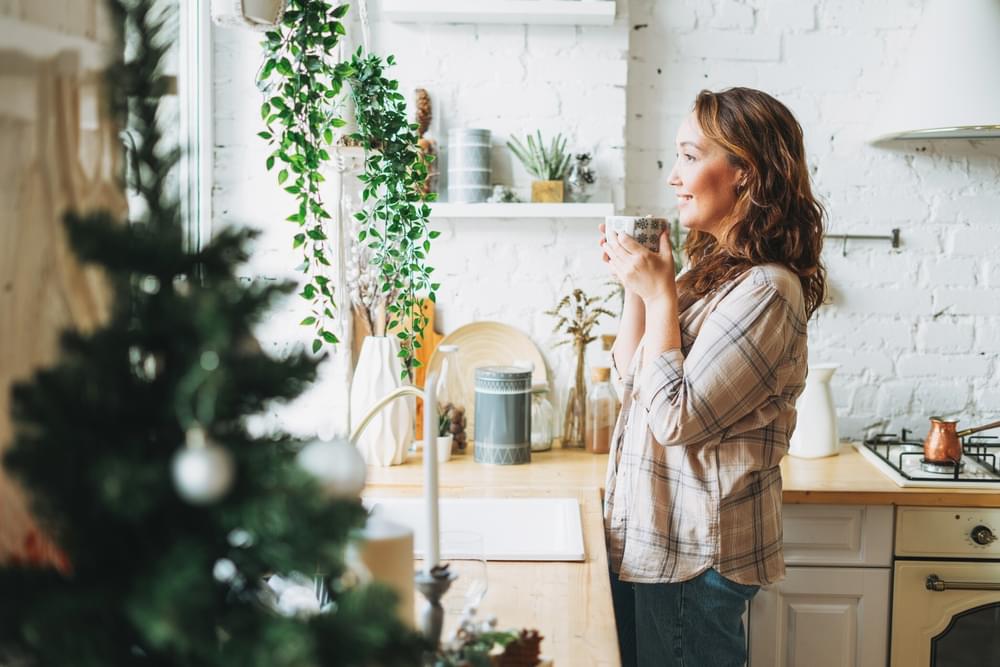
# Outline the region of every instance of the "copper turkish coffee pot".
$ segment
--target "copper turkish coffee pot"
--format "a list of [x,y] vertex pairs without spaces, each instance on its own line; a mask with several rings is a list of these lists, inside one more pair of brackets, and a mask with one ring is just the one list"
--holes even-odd
[[979,432],[993,428],[1000,427],[1000,421],[994,422],[956,432],[958,420],[948,420],[937,417],[930,417],[931,428],[924,442],[924,459],[930,463],[944,463],[960,461],[962,456],[962,446],[960,438]]

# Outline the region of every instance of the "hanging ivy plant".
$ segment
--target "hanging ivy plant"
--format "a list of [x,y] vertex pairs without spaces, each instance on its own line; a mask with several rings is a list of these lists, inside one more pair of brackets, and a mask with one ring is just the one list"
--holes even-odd
[[366,206],[354,216],[361,222],[357,240],[367,246],[380,273],[380,291],[386,300],[389,319],[387,331],[395,331],[400,343],[404,377],[421,362],[414,357],[427,322],[419,305],[418,295],[425,291],[433,302],[440,284],[431,282],[432,267],[426,265],[431,241],[440,234],[429,230],[430,207],[425,203],[436,198],[421,191],[427,175],[429,159],[417,149],[418,125],[408,122],[405,98],[398,91],[398,82],[385,77],[385,68],[394,64],[393,55],[383,60],[377,55],[365,55],[359,48],[351,60],[350,89],[355,104],[358,132],[351,136],[365,149],[365,171],[359,177],[364,185],[362,196]]
[[428,319],[422,315],[418,295],[426,293],[433,302],[439,285],[429,280],[433,269],[426,263],[431,241],[440,233],[428,230],[429,207],[425,202],[435,198],[420,191],[427,175],[429,159],[417,149],[417,125],[408,122],[405,99],[398,91],[398,82],[385,77],[385,68],[394,64],[392,55],[385,60],[358,49],[349,62],[336,62],[336,48],[345,31],[341,21],[350,8],[345,4],[334,7],[325,0],[290,0],[280,27],[265,34],[265,60],[259,76],[259,86],[267,92],[260,113],[268,128],[258,134],[274,148],[265,161],[268,171],[278,167],[277,183],[297,199],[297,210],[286,219],[302,228],[293,236],[293,247],[302,249],[303,261],[300,267],[308,278],[299,295],[310,302],[312,312],[300,324],[314,328],[313,352],[339,341],[328,325],[337,306],[326,268],[330,266],[327,225],[332,219],[321,198],[322,167],[332,159],[327,149],[334,143],[334,130],[346,125],[338,112],[346,82],[356,107],[358,131],[349,137],[365,149],[365,170],[362,176],[364,209],[354,215],[361,222],[356,242],[366,245],[371,255],[370,264],[378,268],[381,292],[389,318],[386,329],[399,337],[404,380],[420,362],[414,357]]
[[289,0],[281,25],[267,33],[263,44],[266,56],[257,83],[266,93],[259,113],[268,128],[258,134],[273,147],[264,164],[269,171],[278,166],[277,181],[297,201],[297,210],[286,218],[301,229],[293,235],[293,247],[301,248],[303,261],[299,268],[307,277],[299,295],[310,303],[311,314],[300,323],[313,329],[312,350],[317,353],[326,343],[334,344],[339,341],[329,326],[337,306],[326,268],[332,266],[327,251],[328,245],[327,222],[332,219],[321,196],[322,167],[332,159],[327,149],[334,141],[334,130],[346,125],[337,112],[344,81],[350,74],[350,63],[336,61],[336,47],[345,30],[341,21],[350,9],[348,4],[333,6],[325,0]]

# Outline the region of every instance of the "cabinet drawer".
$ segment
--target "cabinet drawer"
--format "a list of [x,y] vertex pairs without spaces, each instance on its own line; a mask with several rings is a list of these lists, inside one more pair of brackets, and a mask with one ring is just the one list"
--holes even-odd
[[893,512],[891,506],[787,505],[783,505],[783,539],[785,560],[788,565],[889,566],[892,558]]

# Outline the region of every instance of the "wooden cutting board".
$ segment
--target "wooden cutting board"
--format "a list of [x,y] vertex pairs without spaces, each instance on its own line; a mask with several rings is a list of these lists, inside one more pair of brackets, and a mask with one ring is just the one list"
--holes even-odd
[[[423,336],[420,341],[421,347],[416,350],[415,359],[421,363],[414,371],[414,382],[416,386],[423,387],[431,357],[444,336],[436,331],[435,314],[435,303],[429,299],[423,299],[420,304],[422,315],[427,318],[428,322],[424,329]],[[358,350],[355,350],[354,363],[356,364],[361,341],[365,335],[369,335],[371,332],[364,317],[355,313],[354,330],[354,336]],[[418,399],[415,436],[417,440],[422,440],[423,436],[422,401]],[[386,333],[394,334],[396,330],[392,329]]]
[[[421,341],[421,347],[416,350],[416,359],[421,363],[415,370],[414,377],[415,385],[423,387],[431,357],[444,336],[436,331],[435,312],[435,303],[429,299],[423,299],[421,303],[422,314],[429,320],[425,327]],[[422,401],[417,401],[416,436],[418,440],[423,438],[423,418]]]

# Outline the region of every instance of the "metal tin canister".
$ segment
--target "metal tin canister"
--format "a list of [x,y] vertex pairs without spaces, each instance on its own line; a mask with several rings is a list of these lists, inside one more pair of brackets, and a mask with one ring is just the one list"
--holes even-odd
[[448,135],[448,198],[450,202],[478,203],[486,201],[492,191],[491,166],[490,160],[491,150],[491,133],[490,129],[466,128],[452,128]]
[[475,369],[475,410],[474,461],[481,463],[507,465],[529,463],[531,456],[531,397],[532,373],[530,369],[502,366],[486,366]]

